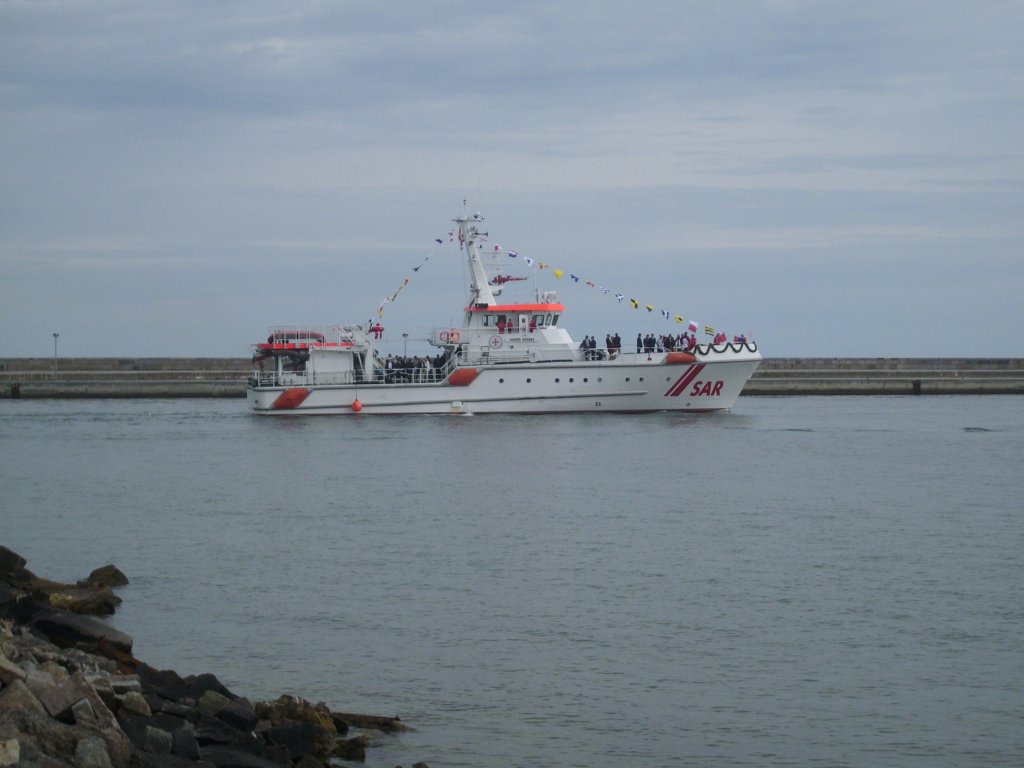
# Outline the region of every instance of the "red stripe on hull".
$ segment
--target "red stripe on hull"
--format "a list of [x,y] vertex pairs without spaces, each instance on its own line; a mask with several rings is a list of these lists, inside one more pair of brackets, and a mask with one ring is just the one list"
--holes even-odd
[[705,364],[702,363],[691,366],[688,370],[665,394],[665,396],[677,397],[682,393],[689,384],[704,368]]
[[292,409],[297,407],[309,396],[310,392],[309,388],[295,387],[284,391],[277,397],[272,405],[272,408],[278,410]]

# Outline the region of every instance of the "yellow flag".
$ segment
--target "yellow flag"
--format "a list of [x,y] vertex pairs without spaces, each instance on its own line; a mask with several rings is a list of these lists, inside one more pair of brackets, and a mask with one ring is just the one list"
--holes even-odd
[[564,274],[564,270],[557,268],[554,269],[554,274],[556,278],[560,279]]

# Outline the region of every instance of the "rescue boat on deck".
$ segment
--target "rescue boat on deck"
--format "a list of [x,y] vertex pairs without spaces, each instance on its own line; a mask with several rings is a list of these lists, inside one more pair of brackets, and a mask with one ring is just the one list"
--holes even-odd
[[442,414],[689,411],[715,411],[731,408],[763,358],[752,340],[697,345],[686,351],[629,352],[620,349],[582,350],[560,323],[565,309],[553,291],[539,293],[524,303],[499,303],[500,290],[492,287],[509,281],[490,279],[480,255],[482,215],[455,218],[470,269],[470,292],[461,327],[431,328],[426,339],[438,352],[415,367],[394,367],[392,356],[381,353],[381,326],[370,323],[322,328],[276,328],[254,349],[253,370],[247,385],[247,399],[255,413],[269,415],[302,414]]

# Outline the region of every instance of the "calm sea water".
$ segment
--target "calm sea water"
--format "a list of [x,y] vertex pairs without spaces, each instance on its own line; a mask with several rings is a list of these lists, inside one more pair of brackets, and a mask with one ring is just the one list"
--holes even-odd
[[1024,763],[1024,397],[741,398],[732,414],[532,417],[256,418],[239,401],[0,401],[0,541],[21,553],[38,574],[72,581],[111,561],[132,578],[114,623],[134,637],[137,657],[184,674],[214,671],[237,693],[263,699],[289,692],[345,710],[400,716],[418,730],[382,740],[366,764],[384,767],[424,760],[432,766],[1018,766]]

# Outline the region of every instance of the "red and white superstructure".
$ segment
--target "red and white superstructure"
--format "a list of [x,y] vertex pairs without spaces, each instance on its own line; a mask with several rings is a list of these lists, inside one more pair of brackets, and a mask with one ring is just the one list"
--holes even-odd
[[391,369],[373,325],[335,326],[331,328],[278,328],[255,347],[254,368],[247,387],[247,399],[258,414],[445,414],[688,411],[713,411],[731,408],[762,358],[753,341],[698,345],[687,352],[673,351],[637,352],[618,350],[583,351],[560,324],[565,309],[553,292],[540,293],[527,303],[498,303],[499,289],[493,289],[480,255],[482,217],[478,214],[456,219],[471,271],[470,293],[461,327],[435,327],[427,339],[439,352],[431,364],[413,368]]

